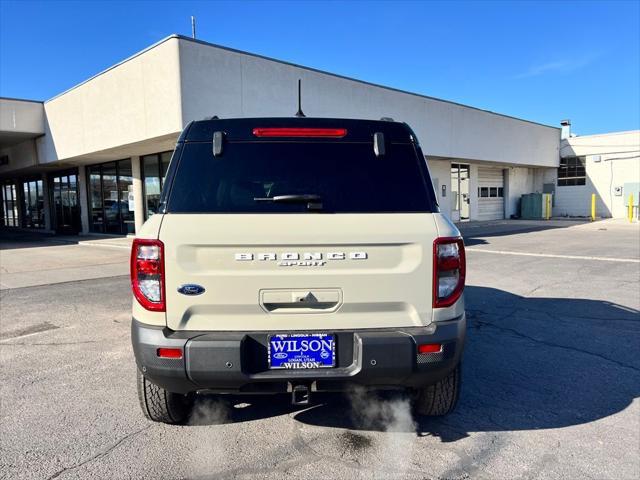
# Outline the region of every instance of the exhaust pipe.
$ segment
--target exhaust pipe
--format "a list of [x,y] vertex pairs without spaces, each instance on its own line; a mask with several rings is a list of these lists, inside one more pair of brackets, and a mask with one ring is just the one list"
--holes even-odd
[[301,384],[293,385],[292,392],[292,405],[308,405],[310,401],[311,393],[308,385]]

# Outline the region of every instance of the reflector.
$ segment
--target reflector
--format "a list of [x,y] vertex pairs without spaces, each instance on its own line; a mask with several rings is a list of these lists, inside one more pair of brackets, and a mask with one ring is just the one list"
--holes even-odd
[[157,351],[157,356],[163,358],[181,359],[182,357],[182,349],[178,348],[158,348]]
[[418,346],[418,353],[422,354],[431,353],[438,353],[442,351],[442,344],[423,344]]

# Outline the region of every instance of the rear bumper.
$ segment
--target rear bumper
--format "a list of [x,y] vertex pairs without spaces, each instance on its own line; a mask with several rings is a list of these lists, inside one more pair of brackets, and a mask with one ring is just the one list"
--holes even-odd
[[[354,384],[376,388],[395,388],[418,387],[434,383],[448,374],[458,364],[463,351],[467,320],[464,315],[456,319],[423,327],[336,331],[336,368],[309,370],[269,370],[267,363],[267,348],[269,332],[210,332],[172,331],[165,327],[148,326],[132,319],[132,342],[137,365],[148,379],[169,391],[180,393],[207,391],[223,393],[276,393],[290,391],[293,385],[305,384],[313,391],[344,391]],[[156,351],[161,347],[180,348],[184,351],[182,359],[159,358]],[[440,343],[444,346],[441,353],[417,354],[417,344]]]

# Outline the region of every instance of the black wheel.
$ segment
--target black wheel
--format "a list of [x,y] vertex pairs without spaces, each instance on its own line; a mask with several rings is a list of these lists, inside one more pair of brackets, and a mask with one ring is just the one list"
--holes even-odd
[[137,369],[137,382],[138,398],[143,412],[147,418],[153,421],[171,424],[179,424],[184,422],[189,416],[193,406],[193,397],[190,395],[185,395],[169,392],[151,382]]
[[452,412],[455,408],[458,401],[461,385],[461,366],[460,362],[451,373],[436,383],[431,385],[426,386],[416,391],[416,395],[414,399],[414,409],[419,415],[434,416],[443,416]]

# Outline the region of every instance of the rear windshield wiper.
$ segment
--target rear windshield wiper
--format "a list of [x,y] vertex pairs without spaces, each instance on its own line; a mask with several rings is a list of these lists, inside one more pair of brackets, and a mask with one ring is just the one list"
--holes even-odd
[[266,202],[283,203],[299,203],[316,202],[320,202],[322,198],[318,195],[310,194],[292,194],[290,195],[279,195],[271,197],[255,197],[254,201]]
[[288,203],[292,204],[299,203],[307,203],[307,210],[322,210],[323,207],[320,195],[310,194],[292,194],[290,195],[279,195],[271,197],[254,197],[254,201],[259,202]]

